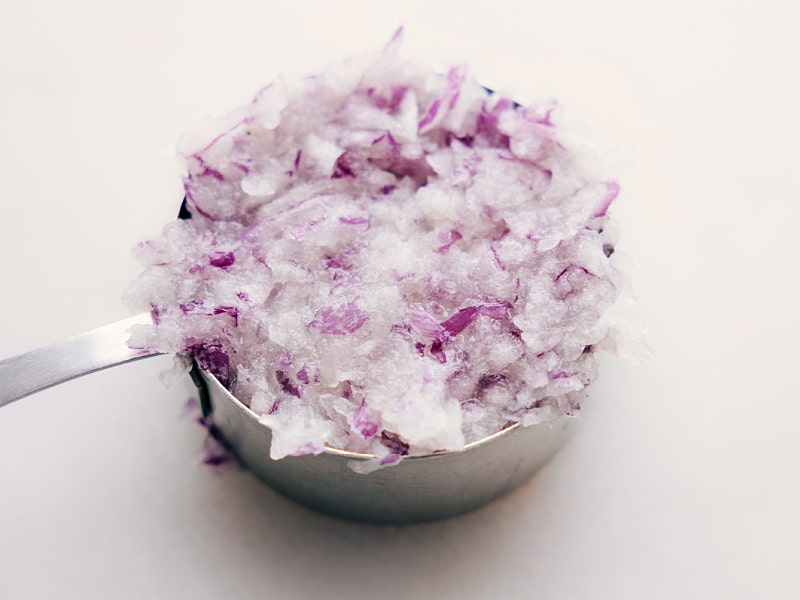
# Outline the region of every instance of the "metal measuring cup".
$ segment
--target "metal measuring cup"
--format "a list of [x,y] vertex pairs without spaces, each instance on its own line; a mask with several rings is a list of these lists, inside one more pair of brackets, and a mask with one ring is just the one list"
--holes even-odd
[[[563,417],[555,422],[529,427],[514,425],[466,446],[463,450],[406,457],[396,465],[365,474],[356,473],[347,462],[371,460],[373,456],[328,448],[321,454],[272,460],[269,455],[271,432],[248,407],[235,397],[213,376],[194,363],[190,374],[198,390],[203,411],[222,440],[243,465],[263,481],[285,496],[314,509],[345,518],[382,523],[410,523],[446,518],[481,507],[526,482],[557,450],[568,434],[571,420]],[[141,314],[69,339],[63,342],[0,361],[0,407],[41,390],[95,371],[159,354],[127,348],[128,332],[133,325],[150,322],[150,314]]]

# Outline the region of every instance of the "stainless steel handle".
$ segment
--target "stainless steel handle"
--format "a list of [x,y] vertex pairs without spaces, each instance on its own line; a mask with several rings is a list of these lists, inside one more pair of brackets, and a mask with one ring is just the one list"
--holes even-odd
[[127,343],[130,328],[134,325],[152,322],[149,314],[143,313],[73,337],[62,342],[28,352],[21,355],[0,361],[0,407],[44,389],[93,372],[135,360],[159,354],[159,352],[137,350],[128,348]]

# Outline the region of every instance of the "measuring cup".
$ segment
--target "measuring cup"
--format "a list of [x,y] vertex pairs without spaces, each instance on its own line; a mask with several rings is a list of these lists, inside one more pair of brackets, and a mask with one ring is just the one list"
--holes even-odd
[[[478,508],[516,488],[529,479],[555,452],[567,436],[571,421],[567,418],[531,427],[512,426],[466,446],[464,450],[406,457],[396,465],[365,474],[356,473],[348,465],[348,461],[365,461],[375,457],[331,448],[320,454],[272,460],[269,455],[271,432],[248,407],[235,397],[211,374],[201,369],[194,362],[190,375],[197,387],[203,409],[226,444],[245,467],[280,493],[311,508],[345,518],[382,523],[410,523],[446,518]],[[60,343],[0,361],[0,407],[40,390],[98,370],[158,354],[131,349],[126,344],[131,325],[150,322],[150,314],[141,314],[69,339]]]

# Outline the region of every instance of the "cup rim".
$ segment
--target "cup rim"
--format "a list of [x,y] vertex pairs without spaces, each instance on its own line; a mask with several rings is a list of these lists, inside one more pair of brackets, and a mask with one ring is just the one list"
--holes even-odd
[[[523,427],[520,423],[512,423],[501,430],[475,441],[465,444],[464,448],[459,450],[444,450],[423,454],[404,456],[402,460],[416,460],[461,453],[484,445],[506,436],[512,432]],[[232,403],[249,418],[253,419],[262,427],[271,431],[269,427],[261,421],[259,415],[252,410],[228,390],[214,375],[198,366],[207,384],[212,386]],[[341,457],[351,460],[364,461],[379,459],[375,454],[360,453],[333,447],[326,444],[322,454]]]

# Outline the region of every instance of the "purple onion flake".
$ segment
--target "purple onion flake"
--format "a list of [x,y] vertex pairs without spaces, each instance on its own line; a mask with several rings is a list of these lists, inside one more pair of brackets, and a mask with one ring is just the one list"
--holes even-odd
[[201,341],[187,345],[186,350],[194,356],[201,368],[209,372],[217,378],[222,384],[227,386],[229,383],[229,371],[230,363],[228,354],[219,343],[209,343]]
[[355,412],[353,416],[352,423],[353,428],[357,430],[364,438],[369,438],[375,435],[379,428],[379,424],[374,413],[368,409],[368,408],[364,399],[361,404]]
[[220,268],[225,269],[233,265],[235,261],[235,257],[233,252],[217,252],[209,256],[209,265]]
[[307,385],[311,382],[310,381],[306,368],[305,367],[296,373],[297,380]]
[[370,226],[370,222],[368,218],[360,217],[340,217],[339,220],[343,224],[351,226],[362,231],[368,230]]
[[481,309],[477,306],[471,306],[459,310],[458,312],[448,319],[441,323],[442,328],[451,336],[455,336],[462,332],[467,327],[474,322],[480,313]]
[[213,315],[225,314],[232,318],[233,320],[234,327],[238,327],[238,321],[239,313],[238,309],[234,306],[218,306],[213,309]]
[[605,183],[607,191],[602,200],[598,209],[593,216],[596,218],[604,217],[606,214],[611,204],[617,197],[620,191],[620,187],[618,183],[611,181]]
[[408,454],[409,448],[409,444],[403,441],[398,434],[384,430],[381,433],[380,440],[382,444],[391,450],[393,454],[404,456]]
[[443,243],[443,245],[437,248],[434,252],[441,253],[447,251],[452,245],[463,237],[457,230],[452,230],[452,229],[442,234],[440,234],[439,238]]
[[308,326],[317,329],[323,334],[338,335],[345,335],[352,334],[364,325],[368,319],[368,315],[359,308],[355,300],[332,307],[326,307],[319,310],[315,316],[314,320]]

